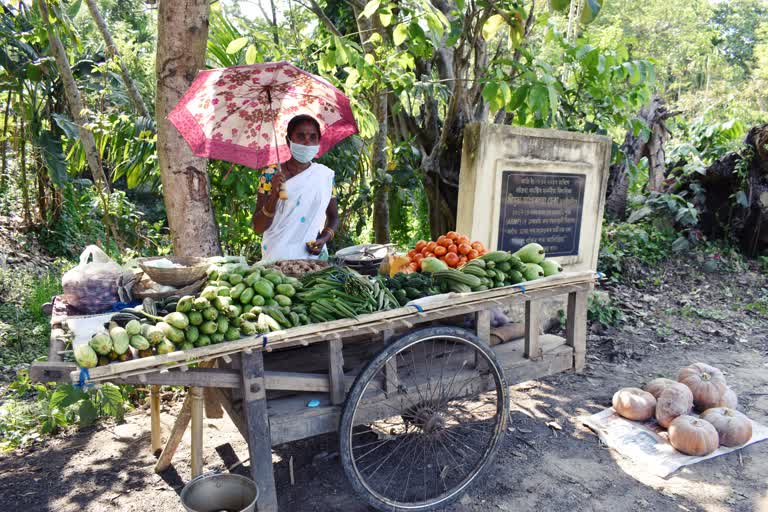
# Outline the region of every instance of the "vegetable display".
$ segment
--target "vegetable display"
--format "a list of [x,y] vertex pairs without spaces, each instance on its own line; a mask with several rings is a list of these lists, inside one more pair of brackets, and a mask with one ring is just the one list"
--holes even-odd
[[448,267],[455,268],[464,264],[485,254],[486,250],[482,243],[477,241],[471,243],[467,236],[450,230],[446,235],[438,237],[436,241],[429,241],[421,240],[406,254],[410,260],[410,266],[413,271],[422,271],[422,261],[427,258],[435,258],[445,263]]
[[[146,357],[236,340],[245,336],[282,330],[304,325],[349,318],[403,306],[413,300],[448,292],[466,293],[486,290],[540,278],[563,270],[554,262],[544,259],[544,249],[538,244],[528,244],[515,253],[500,251],[487,252],[479,242],[470,243],[466,237],[453,231],[435,241],[416,244],[430,249],[408,257],[409,264],[391,265],[386,276],[370,278],[343,266],[327,267],[327,263],[297,261],[250,265],[236,259],[222,258],[209,268],[207,282],[198,295],[174,296],[156,302],[149,299],[141,307],[124,309],[112,316],[109,323],[85,345],[80,345],[74,352],[78,366],[90,368],[137,357]],[[301,279],[285,275],[280,269],[301,275]],[[395,266],[402,271],[393,273]]]

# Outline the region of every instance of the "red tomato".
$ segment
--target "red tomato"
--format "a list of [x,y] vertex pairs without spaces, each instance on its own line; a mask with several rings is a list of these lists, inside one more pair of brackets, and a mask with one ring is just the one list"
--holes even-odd
[[411,249],[407,254],[408,258],[412,261],[413,261],[414,257],[417,253],[416,249]]
[[419,240],[416,245],[415,248],[415,249],[417,252],[421,252],[423,248],[427,245],[427,242],[423,240]]
[[438,257],[444,256],[447,252],[447,248],[441,245],[438,245],[435,249],[435,255]]
[[471,247],[476,250],[479,251],[483,250],[485,249],[483,244],[482,243],[478,241],[475,241],[471,243]]
[[430,257],[434,258],[435,257],[435,253],[433,252],[428,252],[425,257]]
[[426,256],[426,254],[430,252],[428,248],[428,247],[425,246],[420,252],[420,253],[422,256]]
[[466,256],[461,256],[459,262],[459,266],[462,266],[467,263],[468,259]]
[[418,272],[420,269],[420,263],[418,262],[412,262],[407,266],[415,272]]
[[468,260],[472,260],[480,256],[478,250],[474,249],[473,249],[467,254],[467,258]]
[[434,252],[435,247],[437,246],[436,242],[431,241],[427,243],[426,247],[429,252]]
[[454,231],[448,231],[445,236],[450,239],[453,240],[454,240],[457,238],[458,234]]
[[438,245],[442,245],[442,242],[447,239],[446,236],[441,236],[437,238],[436,242]]
[[458,252],[463,255],[467,255],[472,249],[470,245],[466,243],[461,243],[458,248]]
[[457,254],[453,253],[447,253],[445,257],[445,263],[450,267],[454,268],[459,264],[460,260],[459,256]]
[[457,253],[458,251],[458,247],[457,245],[452,243],[447,249],[447,251],[453,253]]
[[421,261],[423,260],[425,256],[419,253],[417,253],[414,257],[413,262],[414,262],[420,265]]

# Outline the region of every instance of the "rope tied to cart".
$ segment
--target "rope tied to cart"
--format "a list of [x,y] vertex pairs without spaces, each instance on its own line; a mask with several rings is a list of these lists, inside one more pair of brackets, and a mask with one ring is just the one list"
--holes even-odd
[[81,368],[79,375],[78,383],[74,386],[83,390],[93,386],[93,384],[89,383],[90,379],[90,376],[88,368]]
[[522,284],[516,284],[512,286],[519,289],[520,289],[523,294],[527,293],[526,292],[526,287]]

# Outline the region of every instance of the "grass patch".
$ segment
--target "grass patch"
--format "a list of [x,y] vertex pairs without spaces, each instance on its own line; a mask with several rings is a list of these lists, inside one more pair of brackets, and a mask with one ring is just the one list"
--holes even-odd
[[50,330],[49,318],[41,309],[42,305],[50,301],[53,296],[61,293],[61,265],[57,265],[42,274],[20,269],[7,270],[0,268],[0,365],[13,366],[32,362],[47,353]]

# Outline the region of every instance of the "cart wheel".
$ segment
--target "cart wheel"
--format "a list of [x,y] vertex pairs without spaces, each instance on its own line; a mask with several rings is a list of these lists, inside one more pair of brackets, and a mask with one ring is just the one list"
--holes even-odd
[[452,327],[429,327],[409,333],[387,347],[370,361],[349,391],[340,422],[340,455],[344,470],[355,491],[373,507],[385,511],[423,511],[439,509],[456,500],[488,468],[496,453],[506,428],[509,410],[508,388],[502,369],[490,348],[468,330]]

